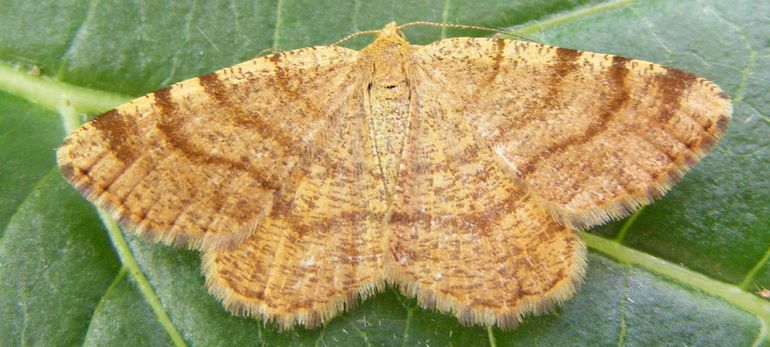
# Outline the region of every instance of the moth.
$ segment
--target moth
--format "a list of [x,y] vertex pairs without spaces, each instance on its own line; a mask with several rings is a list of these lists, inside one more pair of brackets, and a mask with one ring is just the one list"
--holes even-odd
[[644,61],[500,38],[450,38],[419,47],[408,43],[395,22],[379,30],[373,42],[359,51],[337,46],[319,46],[272,54],[182,82],[134,100],[96,118],[68,136],[57,151],[58,163],[65,178],[95,205],[111,213],[126,229],[155,242],[200,250],[208,289],[233,313],[274,321],[282,328],[318,326],[391,283],[426,307],[456,316],[463,323],[515,328],[523,314],[543,314],[573,295],[586,268],[586,250],[578,231],[624,216],[661,196],[721,138],[731,116],[731,99],[714,84],[690,73]]

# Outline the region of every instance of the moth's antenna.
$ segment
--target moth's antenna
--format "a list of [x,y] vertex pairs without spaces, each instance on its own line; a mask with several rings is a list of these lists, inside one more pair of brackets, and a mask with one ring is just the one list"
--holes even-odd
[[374,35],[379,34],[381,30],[369,30],[367,31],[362,31],[353,33],[343,38],[332,44],[330,45],[333,46],[337,46],[345,42],[346,41],[359,36],[366,35]]
[[479,30],[484,31],[493,32],[497,34],[505,35],[515,37],[524,40],[529,41],[533,41],[533,40],[516,34],[512,32],[503,30],[478,26],[470,25],[457,24],[432,22],[424,21],[417,21],[408,23],[398,26],[399,31],[400,30],[407,27],[414,26],[418,26],[422,25],[427,26],[443,27],[452,28],[462,29]]
[[282,50],[280,49],[269,47],[270,48],[266,48],[260,51],[256,56],[259,57],[266,55],[269,53],[273,53],[273,54],[282,52]]

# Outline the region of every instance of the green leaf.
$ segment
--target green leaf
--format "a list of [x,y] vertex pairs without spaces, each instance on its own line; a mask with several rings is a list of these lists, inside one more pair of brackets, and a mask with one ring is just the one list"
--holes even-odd
[[119,345],[134,346],[144,346],[166,344],[171,344],[171,339],[153,314],[151,309],[139,292],[134,289],[127,276],[128,270],[124,266],[115,278],[112,284],[106,289],[98,306],[94,309],[90,324],[83,344],[87,346],[115,346]]
[[[318,1],[303,3],[296,0],[208,2],[106,2],[68,1],[3,3],[0,21],[0,317],[0,345],[432,345],[638,345],[661,344],[712,345],[768,345],[770,302],[753,294],[770,286],[770,42],[770,2],[749,0],[617,1],[478,1],[460,0],[406,2],[356,1]],[[391,288],[317,329],[279,332],[273,326],[230,315],[206,290],[197,252],[155,245],[121,232],[62,180],[55,167],[54,150],[65,134],[86,118],[147,92],[254,57],[266,48],[287,49],[331,43],[357,30],[377,29],[392,19],[400,23],[422,20],[507,28],[545,43],[648,60],[692,71],[720,84],[734,100],[735,111],[725,139],[663,199],[628,218],[583,235],[591,250],[586,278],[576,296],[548,316],[530,317],[514,331],[461,326],[453,317],[423,310]],[[420,26],[405,33],[415,45],[451,36],[488,34],[483,32]],[[348,44],[361,48],[369,39],[363,36]]]
[[0,247],[0,307],[4,321],[0,325],[0,344],[10,346],[13,342],[36,345],[70,345],[80,343],[91,321],[96,304],[118,271],[119,265],[111,251],[109,241],[91,207],[69,188],[55,169],[50,169],[32,188],[26,200],[22,202],[8,223]]

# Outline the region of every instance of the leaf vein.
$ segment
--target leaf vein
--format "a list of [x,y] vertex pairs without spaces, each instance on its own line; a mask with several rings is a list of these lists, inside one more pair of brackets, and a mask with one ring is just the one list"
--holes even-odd
[[106,229],[121,262],[127,269],[134,281],[141,294],[145,298],[164,329],[168,334],[175,346],[180,347],[187,345],[180,333],[161,304],[160,300],[138,264],[120,229],[114,220],[110,217],[102,210],[97,211]]
[[726,18],[718,11],[712,10],[715,17],[728,25],[736,29],[741,33],[741,37],[744,43],[745,47],[749,52],[747,61],[745,66],[741,71],[741,79],[736,89],[736,95],[734,96],[733,105],[734,107],[743,101],[747,84],[752,70],[757,60],[758,53],[751,43],[749,38],[749,34],[746,29],[746,28]]
[[412,308],[407,308],[407,316],[405,322],[404,331],[402,337],[402,347],[410,346],[409,345],[408,341],[409,335],[408,331],[409,332],[412,316],[413,318],[413,313],[416,308],[417,307],[410,307]]
[[[450,4],[450,0],[444,0],[444,4],[443,8],[442,17],[441,23],[446,24],[448,21]],[[441,30],[441,34],[440,38],[442,39],[446,39],[447,37],[447,27],[442,25]]]
[[756,337],[754,342],[752,343],[752,347],[756,347],[763,346],[766,341],[767,343],[768,339],[768,325],[766,321],[761,319],[759,319],[760,325],[760,329]]
[[650,35],[662,50],[666,52],[666,61],[670,61],[674,51],[667,46],[665,42],[658,34],[656,30],[654,30],[654,25],[650,22],[648,18],[644,16],[637,10],[632,7],[629,7],[630,12],[642,22],[642,26]]
[[111,283],[102,295],[99,301],[95,307],[92,314],[90,319],[88,328],[86,330],[86,337],[84,340],[83,346],[88,346],[88,340],[89,336],[88,332],[92,331],[92,326],[95,322],[94,321],[96,314],[102,307],[106,303],[108,295],[124,280],[127,272],[126,266],[121,266],[121,267],[117,274]]
[[590,248],[617,260],[622,263],[639,267],[651,272],[674,280],[713,296],[721,299],[754,315],[766,325],[770,322],[770,302],[744,290],[733,284],[726,283],[710,278],[705,275],[648,254],[629,248],[618,243],[593,234],[583,233],[582,238]]
[[370,340],[369,342],[368,336],[364,331],[359,328],[355,321],[351,319],[345,315],[341,316],[341,317],[349,322],[350,322],[351,326],[363,339],[366,346],[372,346]]
[[488,339],[490,347],[497,347],[496,340],[492,327],[492,326],[487,325],[489,326],[486,327]]
[[638,217],[644,211],[644,207],[641,207],[628,218],[626,220],[623,224],[614,241],[620,244],[622,244],[626,235]]
[[614,0],[616,1],[605,2],[590,6],[583,7],[577,10],[559,13],[559,14],[542,21],[536,21],[535,23],[517,27],[516,26],[506,29],[512,31],[517,34],[523,35],[541,32],[549,28],[565,24],[587,17],[621,8],[627,7],[639,1],[637,0]]
[[34,192],[40,188],[38,188],[47,177],[52,174],[58,172],[57,168],[52,168],[40,176],[32,187],[27,193],[24,198],[16,207],[14,211],[10,216],[3,232],[0,236],[0,244],[2,244],[4,238],[8,231],[8,227],[13,224],[14,220],[20,212],[22,206],[26,205],[28,201],[32,198]]
[[88,24],[93,18],[99,0],[91,0],[85,18],[73,33],[70,39],[65,46],[65,50],[60,59],[61,63],[56,74],[57,79],[61,79],[62,75],[65,70],[70,57],[78,46],[80,38]]
[[282,20],[283,22],[282,14],[283,0],[277,0],[276,5],[275,23],[274,27],[273,40],[272,48],[277,51],[279,48],[280,35],[280,31],[282,26]]
[[749,285],[753,282],[755,277],[770,260],[770,248],[768,248],[762,257],[755,265],[747,274],[744,279],[740,282],[739,287],[744,290],[748,291]]
[[628,265],[624,265],[624,283],[623,294],[621,297],[620,308],[619,306],[620,319],[619,323],[620,325],[620,329],[617,346],[620,347],[624,346],[625,341],[625,337],[627,333],[626,311],[626,303],[629,299],[628,295],[629,291],[629,284],[628,275],[629,277]]
[[191,38],[191,29],[193,16],[195,9],[195,2],[193,2],[185,16],[185,21],[184,38],[183,42],[181,46],[177,48],[172,58],[171,64],[171,68],[168,75],[161,83],[161,85],[165,86],[170,84],[175,81],[174,75],[176,74],[177,69],[179,66],[179,56],[183,49],[190,40]]

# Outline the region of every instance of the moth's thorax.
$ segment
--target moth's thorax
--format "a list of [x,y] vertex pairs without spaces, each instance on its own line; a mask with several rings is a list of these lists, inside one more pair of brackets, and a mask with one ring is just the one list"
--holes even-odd
[[384,94],[394,96],[403,95],[395,92],[393,90],[408,84],[408,76],[409,64],[413,48],[398,32],[393,33],[389,31],[385,31],[371,44],[361,51],[361,59],[370,71],[370,86],[374,88],[390,90],[392,92]]
[[401,35],[395,26],[390,25],[385,27],[376,40],[361,52],[361,60],[369,70],[369,77],[366,89],[367,111],[370,121],[372,135],[375,141],[375,148],[386,189],[389,195],[393,196],[397,182],[398,169],[405,136],[409,121],[409,109],[411,93],[409,78],[409,60],[413,48],[409,44]]

